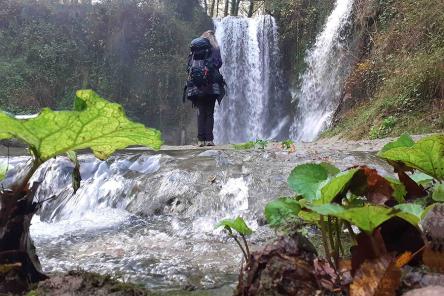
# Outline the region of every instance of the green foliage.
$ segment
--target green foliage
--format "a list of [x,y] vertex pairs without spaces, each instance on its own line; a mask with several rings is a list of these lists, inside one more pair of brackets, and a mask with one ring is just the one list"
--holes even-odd
[[360,229],[368,233],[372,233],[377,227],[394,216],[398,213],[392,209],[380,206],[365,205],[361,207],[351,208],[347,209],[337,204],[330,203],[332,204],[325,204],[317,206],[310,206],[309,209],[316,213],[320,215],[326,216],[330,216],[339,218],[349,222],[355,225]]
[[[177,100],[182,94],[181,86],[184,82],[186,73],[182,69],[189,50],[189,42],[204,31],[213,27],[211,19],[207,17],[197,1],[171,0],[160,1],[93,1],[93,3],[63,4],[68,1],[41,1],[1,0],[0,8],[0,108],[15,114],[26,113],[37,113],[42,107],[49,107],[56,110],[67,110],[75,96],[75,90],[89,88],[94,89],[105,97],[122,105],[131,119],[165,131],[165,139],[178,144],[182,128],[192,129],[191,122],[195,119],[190,105],[178,104]],[[195,132],[187,131],[191,135]]]
[[246,236],[246,235],[250,235],[254,232],[250,229],[246,223],[241,217],[237,217],[236,219],[225,219],[219,222],[216,226],[216,228],[223,227],[231,234],[233,229],[234,230],[241,235]]
[[257,141],[256,139],[255,145],[260,149],[264,150],[267,146],[269,142],[270,141],[258,139]]
[[[397,136],[405,132],[417,134],[440,132],[444,129],[444,118],[442,83],[444,76],[444,69],[442,65],[444,61],[444,2],[439,0],[380,0],[376,1],[361,1],[358,16],[362,17],[357,22],[363,24],[361,31],[362,40],[371,40],[363,55],[365,59],[359,61],[346,82],[346,92],[350,95],[337,117],[333,129],[329,131],[328,136],[340,134],[348,138],[357,139],[369,137],[374,138],[389,136]],[[368,22],[368,18],[376,21]]]
[[419,225],[424,209],[421,205],[410,203],[404,203],[394,206],[394,209],[402,211],[396,215],[401,218],[402,218],[407,221],[411,224],[417,226],[415,225]]
[[237,150],[248,150],[257,148],[263,150],[266,148],[269,142],[270,141],[264,140],[259,139],[255,141],[249,141],[244,143],[236,144],[232,144],[233,147]]
[[402,147],[394,148],[379,154],[379,156],[387,160],[396,162],[414,169],[418,170],[435,178],[438,180],[444,180],[444,135],[434,135],[423,139],[414,144],[412,147]]
[[418,184],[423,185],[421,186],[426,186],[430,185],[433,182],[434,178],[426,174],[420,172],[416,172],[409,177]]
[[394,116],[390,116],[386,118],[385,118],[379,127],[372,127],[370,131],[370,139],[373,139],[382,138],[388,135],[395,126],[397,121],[397,120]]
[[393,194],[392,195],[395,200],[399,203],[404,203],[405,201],[405,196],[407,195],[407,191],[403,183],[397,179],[390,177],[385,177],[385,178],[390,184],[393,190]]
[[282,141],[281,145],[282,149],[286,149],[287,150],[291,149],[293,144],[294,144],[294,141],[290,140],[292,139],[289,139]]
[[281,226],[285,222],[291,219],[297,218],[300,211],[301,207],[296,199],[288,198],[284,197],[268,203],[265,209],[265,217],[270,227],[276,227]]
[[66,153],[68,158],[70,159],[74,166],[74,168],[72,174],[72,186],[75,194],[80,187],[81,183],[80,164],[79,159],[78,161],[77,153],[73,151],[69,151]]
[[341,195],[348,191],[348,186],[355,175],[358,171],[358,169],[351,169],[337,175],[330,181],[322,187],[321,192],[321,198],[314,202],[317,204],[323,204],[332,202],[338,195]]
[[105,159],[117,150],[132,145],[141,145],[148,146],[154,149],[159,149],[162,143],[160,132],[153,129],[147,129],[141,124],[134,123],[127,119],[121,106],[117,104],[109,103],[90,90],[77,91],[75,103],[75,111],[53,111],[45,108],[37,117],[27,120],[16,119],[4,113],[0,113],[0,139],[11,138],[19,138],[28,144],[35,157],[43,162],[58,155],[71,151],[90,148],[99,159]]
[[233,144],[233,147],[237,150],[247,150],[254,149],[256,144],[255,142],[251,141],[248,142],[239,144]]
[[267,0],[265,3],[265,10],[276,17],[279,27],[282,52],[284,52],[282,64],[286,75],[291,83],[296,85],[306,66],[304,58],[307,51],[315,41],[317,35],[324,25],[326,20],[334,5],[334,0],[315,1],[307,0]]
[[433,192],[432,196],[433,200],[437,201],[438,202],[444,202],[444,184],[440,183],[441,184],[436,184],[433,190]]
[[[437,183],[442,177],[444,156],[444,135],[429,136],[415,143],[409,135],[403,135],[398,139],[386,145],[378,155],[394,166],[399,175],[399,179],[391,177],[382,177],[377,171],[366,166],[358,166],[341,172],[333,166],[324,164],[308,164],[298,165],[291,173],[288,179],[289,186],[300,196],[298,199],[282,198],[271,202],[266,206],[265,215],[272,228],[282,227],[284,223],[292,223],[298,226],[294,220],[296,216],[306,222],[320,227],[325,253],[331,265],[335,266],[334,262],[338,262],[341,239],[342,228],[346,226],[350,234],[355,237],[351,225],[358,227],[370,240],[375,240],[375,230],[385,226],[385,222],[400,223],[394,217],[400,218],[414,226],[420,232],[419,223],[430,209],[430,197],[423,197],[424,189],[419,185],[436,183],[429,194],[436,202],[444,202],[444,187],[442,183]],[[416,173],[410,176],[405,174],[405,170],[420,170],[425,173]]]
[[402,135],[396,140],[385,145],[382,149],[378,154],[379,155],[391,149],[401,147],[411,147],[414,145],[414,141],[411,137],[411,136],[405,133]]
[[7,166],[1,162],[0,163],[0,181],[4,179],[6,176],[7,170]]
[[319,196],[318,192],[322,183],[328,179],[330,175],[331,176],[339,172],[339,170],[326,163],[319,164],[305,164],[295,167],[288,178],[288,183],[289,187],[299,195],[303,197],[308,200],[314,200]]

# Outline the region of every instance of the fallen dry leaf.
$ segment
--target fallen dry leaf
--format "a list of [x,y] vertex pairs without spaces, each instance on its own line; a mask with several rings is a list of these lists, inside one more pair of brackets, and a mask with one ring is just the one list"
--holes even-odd
[[350,296],[391,296],[396,295],[396,290],[399,288],[401,280],[401,270],[396,266],[396,262],[393,256],[387,254],[376,259],[365,261],[358,270],[350,287]]

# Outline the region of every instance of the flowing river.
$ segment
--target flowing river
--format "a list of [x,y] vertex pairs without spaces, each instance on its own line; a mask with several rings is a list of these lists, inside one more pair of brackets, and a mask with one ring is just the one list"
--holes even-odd
[[[263,210],[267,202],[275,198],[291,194],[286,182],[289,173],[296,164],[312,161],[330,161],[343,169],[356,164],[371,163],[382,172],[388,173],[384,164],[372,152],[351,150],[331,150],[331,147],[300,146],[294,154],[283,151],[277,145],[267,150],[238,151],[221,147],[207,151],[186,147],[170,148],[157,152],[145,150],[127,150],[117,154],[106,161],[99,161],[89,154],[80,155],[82,181],[80,189],[74,195],[71,186],[72,165],[64,156],[49,161],[35,175],[32,181],[42,182],[35,199],[44,203],[33,220],[31,230],[45,272],[55,272],[79,269],[110,274],[142,284],[153,290],[211,289],[224,287],[230,290],[234,287],[241,262],[241,253],[233,242],[213,226],[222,218],[244,217],[255,231],[250,240],[253,250],[275,235],[263,222]],[[8,176],[12,176],[27,161],[28,157],[11,157]]]

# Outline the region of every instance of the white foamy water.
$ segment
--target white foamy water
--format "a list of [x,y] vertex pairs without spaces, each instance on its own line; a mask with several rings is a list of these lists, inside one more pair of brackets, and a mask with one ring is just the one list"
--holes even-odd
[[296,96],[298,101],[297,115],[290,129],[290,134],[292,139],[300,141],[314,141],[320,132],[330,124],[332,117],[338,106],[342,89],[343,82],[349,67],[347,48],[347,36],[344,32],[350,24],[350,18],[353,6],[354,0],[337,0],[334,9],[329,17],[323,30],[318,36],[314,46],[308,53],[305,59],[307,66],[305,73],[301,77],[302,83],[300,91]]
[[215,20],[216,36],[220,44],[222,57],[224,64],[221,71],[225,78],[227,85],[227,95],[222,102],[221,106],[216,106],[215,123],[215,142],[220,143],[236,143],[259,139],[282,138],[288,136],[288,126],[280,125],[283,118],[288,114],[289,94],[285,89],[280,64],[280,54],[278,44],[278,29],[275,19],[270,16],[266,15],[253,18],[233,17],[227,17],[220,20]]
[[[231,219],[239,217],[247,217],[249,213],[249,187],[251,184],[242,177],[237,178],[230,178],[220,189],[217,200],[209,200],[205,197],[199,200],[201,207],[208,210],[205,214],[193,221],[193,231],[196,233],[206,233],[217,234],[221,232],[221,229],[215,229],[216,224],[223,219]],[[248,221],[249,226],[256,230],[257,227],[257,223],[254,218]]]

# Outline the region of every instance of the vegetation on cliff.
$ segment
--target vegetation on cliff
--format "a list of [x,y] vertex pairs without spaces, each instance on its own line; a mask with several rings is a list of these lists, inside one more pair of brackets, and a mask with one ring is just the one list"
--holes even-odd
[[295,86],[300,82],[299,78],[305,69],[305,63],[304,59],[307,51],[314,42],[325,21],[332,9],[334,4],[334,0],[319,1],[301,0],[271,0],[265,2],[265,10],[275,16],[278,22],[279,26],[281,42],[281,50],[283,57],[282,65],[289,84]]
[[356,2],[355,15],[355,35],[358,39],[359,52],[355,54],[357,58],[355,66],[345,86],[345,91],[342,105],[336,116],[333,128],[326,135],[342,134],[351,139],[368,138],[378,138],[398,135],[406,131],[412,133],[426,133],[442,131],[444,127],[444,2],[435,0],[362,0]]

